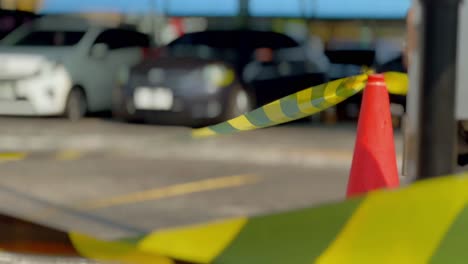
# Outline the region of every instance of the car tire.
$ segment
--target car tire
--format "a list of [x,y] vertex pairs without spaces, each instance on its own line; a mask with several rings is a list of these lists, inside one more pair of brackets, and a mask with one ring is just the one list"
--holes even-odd
[[246,113],[252,110],[254,101],[252,96],[249,92],[244,89],[237,87],[232,90],[229,96],[228,101],[227,108],[223,117],[223,121],[234,118],[241,115]]
[[76,121],[86,116],[88,108],[87,99],[85,93],[82,88],[78,87],[74,87],[70,92],[67,101],[65,112],[65,117],[70,120],[72,121]]
[[133,123],[139,124],[137,123],[144,123],[144,119],[140,118],[135,115],[136,111],[135,106],[134,106],[132,101],[130,100],[125,99],[120,93],[120,91],[114,91],[113,98],[112,114],[112,118],[118,122]]
[[116,87],[113,89],[112,96],[112,108],[111,110],[112,114],[112,118],[117,121],[123,122],[127,122],[128,114],[125,108],[123,103],[124,99],[122,93],[122,91],[120,87]]

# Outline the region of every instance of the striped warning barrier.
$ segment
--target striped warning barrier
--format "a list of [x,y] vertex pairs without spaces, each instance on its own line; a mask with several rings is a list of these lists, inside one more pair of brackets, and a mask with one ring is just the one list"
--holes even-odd
[[[44,231],[39,232],[39,249],[47,249],[47,254],[52,254],[52,246],[46,247],[47,243],[57,246],[57,242],[50,241],[55,237],[62,243],[69,243],[70,250],[62,244],[59,248],[62,252],[77,252],[78,255],[95,260],[137,264],[141,263],[170,264],[180,261],[191,263],[239,263],[274,264],[295,263],[299,264],[326,263],[464,263],[468,257],[468,252],[465,248],[468,243],[468,174],[419,182],[403,189],[373,192],[365,196],[351,199],[340,203],[251,218],[243,217],[175,229],[157,231],[139,237],[112,241],[104,241],[73,232],[63,233],[56,231],[50,235],[45,235]],[[9,250],[18,249],[19,244],[24,253],[26,247],[35,245],[28,235],[26,243],[16,242],[9,244],[8,234],[8,228],[0,239],[0,247]],[[23,226],[20,233],[12,231],[15,238],[26,233]]]
[[146,252],[154,252],[192,262],[201,263],[363,263],[426,263],[430,262],[451,263],[466,259],[468,253],[464,248],[468,242],[468,175],[461,177],[440,178],[435,180],[418,183],[408,188],[396,191],[383,191],[371,193],[367,196],[327,206],[247,219],[243,218],[173,230],[155,232],[145,237],[137,242],[138,248]]
[[[306,89],[272,102],[253,111],[219,124],[208,127],[193,130],[192,136],[196,138],[205,137],[222,134],[229,134],[241,131],[245,131],[274,126],[280,124],[304,118],[329,108],[364,90],[369,73],[359,75],[340,79]],[[408,86],[408,82],[406,74],[394,72],[384,73],[388,88],[390,93],[399,94],[405,94]]]

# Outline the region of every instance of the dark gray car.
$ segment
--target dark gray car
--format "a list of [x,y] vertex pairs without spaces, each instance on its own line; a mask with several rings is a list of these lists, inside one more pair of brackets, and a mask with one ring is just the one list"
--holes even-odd
[[[308,74],[314,71],[308,67],[305,54],[297,42],[285,35],[279,33],[247,30],[233,30],[229,31],[207,31],[187,34],[174,41],[140,64],[130,69],[122,69],[119,87],[116,87],[114,94],[114,115],[119,118],[134,119],[195,126],[211,124],[231,118],[244,113],[258,106],[324,81],[324,74]],[[255,56],[259,49],[271,60],[265,61],[257,61]]]

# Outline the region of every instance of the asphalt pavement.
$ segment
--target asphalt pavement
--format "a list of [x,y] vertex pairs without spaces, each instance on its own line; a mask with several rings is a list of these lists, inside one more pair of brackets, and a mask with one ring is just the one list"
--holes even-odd
[[[298,123],[262,130],[206,139],[191,139],[190,128],[120,123],[108,119],[90,118],[77,122],[71,122],[58,118],[13,118],[1,117],[0,122],[0,186],[1,212],[67,230],[81,231],[105,238],[116,238],[144,233],[155,229],[168,228],[233,217],[258,215],[311,206],[326,202],[343,199],[352,157],[356,124],[323,125],[308,123]],[[397,131],[395,136],[397,149],[401,160],[401,134]]]

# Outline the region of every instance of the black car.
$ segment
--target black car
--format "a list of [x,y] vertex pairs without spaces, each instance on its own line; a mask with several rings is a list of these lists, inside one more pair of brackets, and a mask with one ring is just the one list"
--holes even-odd
[[232,30],[228,31],[206,31],[187,34],[158,50],[156,55],[150,56],[137,66],[121,72],[120,84],[114,94],[114,116],[128,120],[135,119],[158,122],[195,126],[205,125],[226,120],[241,114],[261,105],[311,86],[325,81],[324,74],[315,72],[306,60],[298,43],[288,36],[279,33],[248,30]]
[[33,13],[24,11],[10,10],[0,10],[0,39],[2,39],[17,28],[22,25],[40,17],[40,15]]

